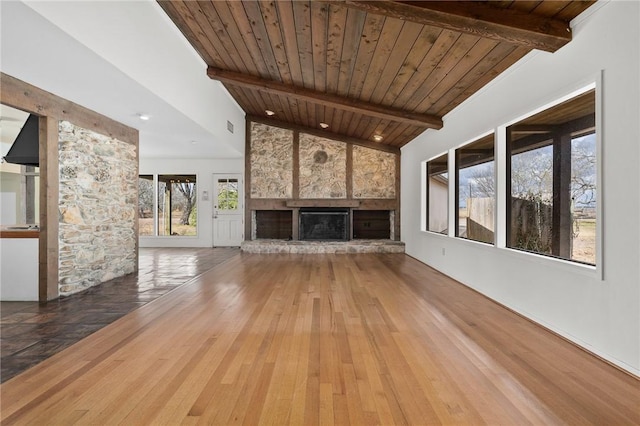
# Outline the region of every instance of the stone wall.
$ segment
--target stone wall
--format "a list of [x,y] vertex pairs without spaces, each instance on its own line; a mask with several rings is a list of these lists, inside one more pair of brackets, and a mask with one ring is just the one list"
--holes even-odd
[[299,153],[300,170],[299,187],[300,198],[309,199],[338,199],[347,197],[346,186],[346,144],[344,143],[306,134],[300,132]]
[[[309,134],[260,123],[252,122],[249,147],[250,199],[268,199],[272,200],[293,199],[324,199],[393,200],[397,199],[396,186],[397,172],[396,168],[397,154],[363,146],[353,145],[352,150],[347,149],[347,143]],[[294,159],[297,159],[298,167],[294,171]],[[351,168],[346,167],[351,154]],[[352,183],[350,194],[348,190],[348,183]]]
[[295,129],[278,128],[276,124],[251,123],[247,144],[246,183],[247,201],[245,207],[245,238],[253,240],[259,235],[264,236],[262,226],[256,223],[256,210],[291,210],[291,239],[296,240],[300,239],[299,216],[300,209],[308,207],[327,208],[346,207],[355,210],[388,211],[391,225],[391,240],[400,239],[399,208],[398,188],[400,150],[367,142],[333,140],[320,133],[314,134]]
[[394,154],[359,146],[353,146],[353,198],[360,199],[392,199],[396,197],[395,185],[396,181],[396,167]]
[[293,131],[257,123],[251,123],[251,148],[250,155],[251,173],[250,177],[251,185],[250,194],[251,198],[271,198],[276,199],[292,197],[293,179]]
[[138,159],[136,146],[76,126],[69,122],[60,121],[59,128],[59,290],[61,295],[67,295],[123,275],[134,272],[137,259],[136,210],[138,199],[137,185]]

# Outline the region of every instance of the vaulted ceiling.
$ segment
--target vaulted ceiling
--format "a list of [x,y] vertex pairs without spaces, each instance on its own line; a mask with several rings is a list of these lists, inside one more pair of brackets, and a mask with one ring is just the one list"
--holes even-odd
[[533,49],[554,52],[572,40],[569,21],[590,6],[594,1],[493,1],[489,2],[429,1],[220,1],[158,0],[160,5],[208,65],[207,73],[213,79],[220,80],[248,115],[335,135],[400,147],[427,129],[442,127],[442,117]]

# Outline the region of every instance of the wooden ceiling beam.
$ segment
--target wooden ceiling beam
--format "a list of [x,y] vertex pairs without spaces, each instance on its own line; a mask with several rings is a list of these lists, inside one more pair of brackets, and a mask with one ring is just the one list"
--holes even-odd
[[484,2],[468,1],[399,1],[383,0],[369,1],[347,0],[337,0],[332,2],[343,3],[347,6],[368,12],[426,25],[433,26],[474,35],[529,48],[553,52],[568,43],[571,39],[571,30],[569,22],[559,19],[544,17],[511,9],[498,8]]
[[261,91],[267,93],[281,95],[325,106],[380,118],[382,119],[391,120],[428,128],[439,129],[443,127],[442,118],[437,116],[412,112],[362,101],[286,84],[254,76],[208,66],[207,73],[209,77],[227,84]]

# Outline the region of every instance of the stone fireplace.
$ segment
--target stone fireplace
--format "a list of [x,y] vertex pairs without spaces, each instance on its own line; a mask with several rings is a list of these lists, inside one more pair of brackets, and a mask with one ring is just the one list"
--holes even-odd
[[344,141],[332,139],[333,135],[312,130],[306,131],[285,128],[268,120],[264,122],[251,121],[249,125],[247,143],[245,225],[246,242],[261,242],[278,245],[277,251],[285,250],[284,245],[311,245],[314,252],[320,244],[330,245],[349,243],[349,250],[356,250],[357,241],[370,246],[366,249],[399,239],[399,182],[400,149],[365,141]]

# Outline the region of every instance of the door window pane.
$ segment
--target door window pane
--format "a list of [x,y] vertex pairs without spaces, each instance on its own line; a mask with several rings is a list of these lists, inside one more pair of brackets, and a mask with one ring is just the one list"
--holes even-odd
[[234,211],[239,209],[239,202],[238,198],[239,194],[238,183],[238,179],[218,179],[217,184],[217,200],[218,204],[217,207],[218,211]]

